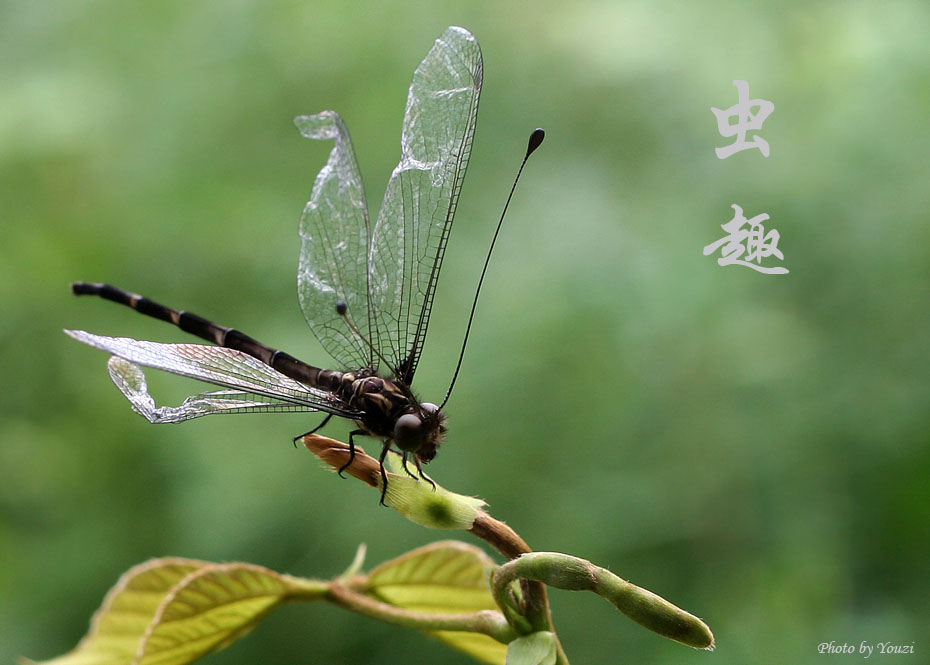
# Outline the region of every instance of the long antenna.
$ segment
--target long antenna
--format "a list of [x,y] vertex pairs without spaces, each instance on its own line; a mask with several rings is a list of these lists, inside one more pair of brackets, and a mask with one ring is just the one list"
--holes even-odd
[[495,244],[502,226],[503,221],[524,167],[530,156],[541,144],[545,136],[544,129],[537,128],[530,134],[527,150],[508,196],[490,246],[479,280],[468,321],[460,354],[451,382],[444,399],[439,408],[443,408],[449,400],[462,364],[469,335],[476,309],[479,295]]

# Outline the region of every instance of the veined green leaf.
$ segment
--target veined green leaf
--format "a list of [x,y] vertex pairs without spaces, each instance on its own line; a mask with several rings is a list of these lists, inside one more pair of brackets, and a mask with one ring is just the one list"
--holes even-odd
[[425,612],[446,613],[468,613],[485,609],[497,609],[489,588],[489,574],[497,566],[481,549],[459,541],[439,541],[412,551],[381,564],[371,571],[368,577],[368,591],[384,601],[394,605]]
[[133,567],[121,576],[117,583],[107,594],[101,606],[93,616],[89,631],[71,652],[48,661],[44,661],[44,665],[125,665],[134,659],[138,650],[141,638],[151,623],[166,594],[179,582],[191,573],[211,564],[209,562],[178,558],[163,558],[151,560]]
[[[316,590],[312,582],[288,577],[262,567],[242,563],[220,564],[184,559],[166,558],[152,560],[135,567],[123,575],[107,596],[92,620],[90,630],[73,651],[42,665],[177,665],[190,662],[210,652],[224,647],[250,631],[266,614],[293,595],[311,599]],[[318,592],[321,597],[325,591],[325,584],[320,584]]]
[[[376,567],[369,575],[368,593],[387,603],[400,607],[429,613],[471,613],[476,611],[497,609],[489,587],[489,574],[497,566],[480,548],[456,541],[440,541],[412,551]],[[465,632],[429,631],[431,635],[481,661],[495,665],[503,665],[506,657],[506,646],[483,634]]]
[[285,578],[278,573],[255,565],[234,563],[209,566],[194,573],[177,585],[166,597],[155,617],[151,627],[143,637],[138,665],[177,665],[190,662],[210,652],[224,647],[250,631],[265,615],[284,601],[291,590]]

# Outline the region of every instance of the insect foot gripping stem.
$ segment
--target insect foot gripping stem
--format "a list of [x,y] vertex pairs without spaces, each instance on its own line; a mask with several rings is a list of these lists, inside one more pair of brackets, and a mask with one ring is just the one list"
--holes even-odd
[[[427,477],[428,483],[423,483],[402,473],[400,458],[392,454],[387,461],[387,466],[392,469],[385,497],[385,504],[393,508],[412,522],[429,528],[444,529],[470,529],[485,503],[479,499],[450,492],[439,485],[431,486],[432,480]],[[343,466],[349,457],[349,445],[343,442],[314,434],[308,434],[301,439],[307,449],[332,468],[337,469]],[[372,487],[380,489],[382,485],[380,465],[378,460],[370,456],[356,443],[354,462],[344,471]]]

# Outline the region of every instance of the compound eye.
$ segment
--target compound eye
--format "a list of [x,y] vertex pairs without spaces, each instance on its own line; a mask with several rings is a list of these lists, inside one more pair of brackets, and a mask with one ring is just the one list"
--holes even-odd
[[420,404],[420,408],[424,415],[428,417],[433,416],[439,412],[439,407],[432,403],[424,402]]
[[400,449],[409,452],[413,452],[417,450],[421,444],[422,432],[422,421],[416,414],[406,414],[398,418],[395,424],[394,431],[394,441]]

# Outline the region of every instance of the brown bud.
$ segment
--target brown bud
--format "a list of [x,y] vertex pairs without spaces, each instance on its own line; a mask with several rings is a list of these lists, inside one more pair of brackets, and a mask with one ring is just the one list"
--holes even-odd
[[[339,469],[349,462],[350,452],[348,444],[334,439],[314,434],[308,434],[303,437],[302,441],[306,448],[325,463],[335,469]],[[380,467],[378,461],[356,445],[354,458],[351,465],[343,471],[376,488],[380,486]]]

